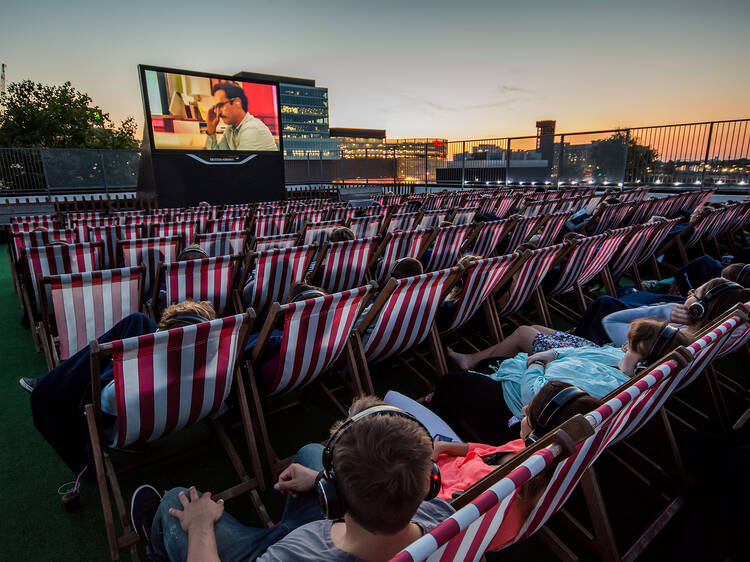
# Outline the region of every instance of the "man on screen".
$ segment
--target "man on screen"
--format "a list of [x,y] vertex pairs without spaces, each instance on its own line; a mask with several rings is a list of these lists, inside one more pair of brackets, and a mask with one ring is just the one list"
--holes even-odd
[[[274,151],[278,148],[268,127],[261,121],[248,113],[248,99],[242,88],[230,82],[221,82],[212,87],[212,92],[215,104],[207,113],[207,139],[205,147],[208,150],[245,150]],[[220,118],[227,126],[220,141],[216,137],[216,129]]]

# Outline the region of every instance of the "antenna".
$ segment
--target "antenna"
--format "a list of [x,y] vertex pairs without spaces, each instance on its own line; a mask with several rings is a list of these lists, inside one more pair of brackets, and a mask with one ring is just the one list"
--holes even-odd
[[1,64],[0,79],[0,95],[4,95],[6,90],[6,65],[4,62]]

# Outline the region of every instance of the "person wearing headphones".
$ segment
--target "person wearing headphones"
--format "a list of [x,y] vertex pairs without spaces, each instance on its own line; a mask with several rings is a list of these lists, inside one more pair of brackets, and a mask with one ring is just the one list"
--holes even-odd
[[250,560],[271,561],[304,560],[317,561],[388,560],[455,512],[446,502],[436,497],[440,489],[440,472],[432,457],[432,439],[428,430],[412,415],[398,408],[382,404],[372,396],[353,402],[349,419],[335,426],[325,446],[314,444],[303,447],[295,458],[295,462],[282,472],[274,488],[289,495],[280,524],[270,529],[246,527],[224,511],[223,501],[214,501],[209,493],[200,494],[194,487],[169,490],[158,504],[153,501],[159,496],[151,486],[143,486],[137,490],[132,502],[133,525],[148,543],[147,551],[153,560],[183,560],[218,561]]

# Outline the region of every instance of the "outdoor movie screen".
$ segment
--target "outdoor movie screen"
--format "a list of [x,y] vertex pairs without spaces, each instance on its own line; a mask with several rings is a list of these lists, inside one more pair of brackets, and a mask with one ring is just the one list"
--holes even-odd
[[147,119],[152,141],[152,148],[158,150],[215,151],[280,151],[280,124],[277,85],[239,80],[231,77],[151,68],[141,66],[141,78]]

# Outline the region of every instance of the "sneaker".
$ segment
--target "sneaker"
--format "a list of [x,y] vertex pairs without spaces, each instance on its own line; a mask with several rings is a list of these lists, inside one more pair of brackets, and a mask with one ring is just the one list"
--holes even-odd
[[32,378],[23,377],[19,379],[19,385],[30,394],[33,392],[38,383],[38,379]]
[[149,544],[152,524],[156,513],[160,504],[161,496],[154,487],[147,485],[142,485],[134,491],[131,501],[131,522],[135,531],[143,542],[147,545]]

